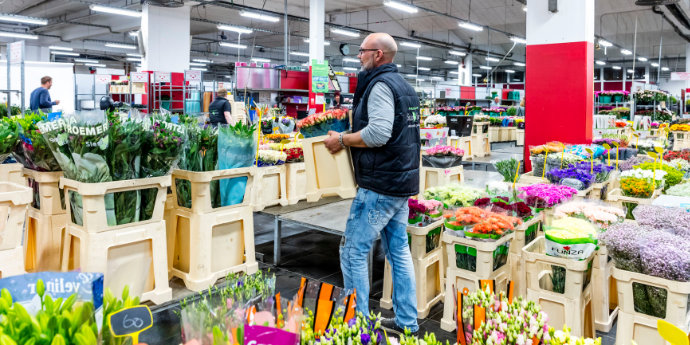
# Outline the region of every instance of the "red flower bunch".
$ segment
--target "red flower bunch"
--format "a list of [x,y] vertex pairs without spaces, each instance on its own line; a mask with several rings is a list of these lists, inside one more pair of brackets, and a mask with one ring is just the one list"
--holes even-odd
[[313,114],[297,122],[297,127],[301,129],[301,128],[311,126],[334,119],[340,120],[346,117],[347,113],[344,109],[332,109],[325,112]]
[[664,160],[669,161],[676,159],[684,159],[682,160],[690,161],[690,150],[684,150],[682,151],[670,151],[666,153],[663,157]]
[[294,147],[296,148],[285,149],[284,151],[287,155],[287,162],[300,162],[304,160],[303,148],[299,147]]
[[615,124],[616,127],[619,128],[623,128],[627,126],[627,122],[623,121],[616,121]]

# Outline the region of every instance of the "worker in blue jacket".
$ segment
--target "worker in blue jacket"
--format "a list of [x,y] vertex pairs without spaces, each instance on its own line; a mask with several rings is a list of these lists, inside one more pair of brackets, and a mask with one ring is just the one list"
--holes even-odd
[[52,105],[57,105],[61,102],[58,100],[52,101],[48,90],[52,87],[52,78],[49,76],[45,76],[41,78],[41,86],[37,88],[31,93],[30,98],[30,109],[36,113],[39,109],[45,113],[49,113],[52,112]]

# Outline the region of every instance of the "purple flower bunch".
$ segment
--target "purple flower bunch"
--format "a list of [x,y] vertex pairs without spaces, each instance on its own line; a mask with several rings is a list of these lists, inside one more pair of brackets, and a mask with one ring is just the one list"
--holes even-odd
[[284,117],[282,118],[281,119],[281,124],[283,124],[285,126],[290,126],[294,121],[294,119],[290,117]]
[[634,167],[645,162],[648,162],[653,161],[652,158],[646,156],[638,157],[640,156],[635,156],[619,164],[619,169],[622,171],[630,170]]
[[408,204],[409,212],[408,219],[415,219],[422,215],[426,212],[426,207],[417,200],[415,199],[410,198],[409,200],[408,198]]
[[555,169],[545,173],[550,182],[556,184],[560,183],[564,179],[575,179],[583,183],[583,189],[587,189],[594,182],[595,178],[594,174],[590,173],[590,169],[589,165],[585,168],[580,164],[582,163],[578,163],[574,165],[571,164],[568,168],[562,169]]
[[533,184],[533,185],[521,187],[519,189],[522,193],[520,198],[524,199],[527,205],[534,208],[548,208],[568,200],[572,198],[577,192],[577,190],[571,187],[559,185],[547,184]]
[[680,236],[684,236],[690,239],[690,214],[681,208],[655,206],[653,205],[639,205],[634,209],[633,214],[640,225],[667,232]]
[[592,143],[596,145],[601,145],[605,143],[609,145],[610,147],[614,147],[613,143],[615,142],[616,143],[620,145],[620,141],[619,139],[607,138],[595,138],[597,139],[593,139]]

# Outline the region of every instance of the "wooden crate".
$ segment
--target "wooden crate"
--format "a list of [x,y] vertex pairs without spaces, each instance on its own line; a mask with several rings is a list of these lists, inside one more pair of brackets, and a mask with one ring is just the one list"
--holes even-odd
[[473,152],[473,148],[472,137],[470,136],[463,137],[449,136],[448,139],[448,145],[454,147],[461,149],[465,152],[463,158],[465,160],[471,160],[474,156]]
[[592,285],[590,284],[582,293],[580,297],[572,299],[560,294],[542,290],[527,289],[527,299],[538,303],[549,318],[548,325],[557,329],[562,329],[565,324],[571,329],[570,334],[580,337],[584,337],[595,338],[595,330],[594,319],[592,309]]
[[24,233],[24,249],[25,271],[30,272],[53,271],[59,271],[61,267],[62,251],[68,217],[66,213],[49,215],[44,214],[33,208],[29,208],[28,213],[26,230]]
[[437,186],[441,186],[453,183],[463,183],[464,179],[464,170],[462,165],[445,169],[443,168],[434,168],[421,166],[420,175],[420,194],[422,194],[426,189]]
[[0,164],[0,182],[12,182],[23,186],[26,185],[26,181],[23,175],[23,168],[22,164],[16,163],[9,163],[5,164]]
[[[517,296],[526,296],[526,274],[524,260],[522,257],[522,247],[529,244],[539,236],[543,217],[543,213],[537,213],[533,218],[517,227],[516,226],[514,239],[510,247],[509,261],[511,269],[511,279],[514,284],[514,291]],[[531,237],[531,241],[527,240]]]
[[642,198],[628,197],[623,195],[621,188],[615,188],[607,194],[606,201],[614,206],[623,208],[623,203],[631,203],[639,205],[649,205],[660,195],[663,188],[659,188],[655,190],[650,198]]
[[267,207],[276,205],[287,206],[288,204],[286,188],[287,187],[286,178],[286,165],[260,167],[256,168],[255,182],[256,186],[252,191],[254,193],[252,198],[253,200],[254,211],[260,211]]
[[501,141],[500,132],[500,127],[495,126],[491,126],[490,125],[488,134],[489,142],[491,143],[495,142],[499,142]]
[[141,296],[141,301],[150,301],[159,305],[172,299],[172,291],[168,283],[166,245],[166,229],[164,220],[142,224],[137,223],[119,228],[115,231],[89,232],[83,228],[67,225],[67,239],[63,250],[62,271],[78,269],[85,272],[104,272],[104,286],[111,289],[116,296],[120,296],[125,286],[129,286],[130,296]]
[[605,247],[601,246],[594,258],[592,276],[592,288],[593,292],[592,301],[596,331],[609,332],[612,328],[619,311],[617,297],[616,283],[612,276],[613,261],[610,261]]
[[[75,181],[64,177],[60,178],[60,185],[64,190],[65,198],[69,199],[69,192],[75,192],[81,195],[82,199],[82,206],[83,214],[82,225],[75,224],[72,220],[71,213],[72,212],[70,202],[66,202],[68,218],[68,227],[77,228],[87,232],[102,232],[112,230],[129,228],[134,225],[148,224],[149,223],[153,224],[163,220],[164,209],[167,196],[167,188],[171,186],[171,176],[166,176],[97,183],[87,183]],[[153,188],[157,189],[157,194],[151,219],[132,223],[112,226],[108,225],[105,204],[105,195],[111,193],[134,191],[139,190],[148,189]]]
[[[656,333],[656,321],[662,319],[677,326],[686,333],[690,330],[689,325],[690,319],[689,310],[690,282],[678,282],[619,269],[613,267],[613,277],[616,281],[620,311],[618,315],[617,344],[625,340],[629,344],[631,339],[640,344],[666,344],[662,342],[656,342],[657,338],[653,337],[651,333]],[[661,318],[635,311],[633,284],[640,284],[665,290],[666,294],[665,315]]]
[[[171,207],[176,208],[189,210],[193,213],[198,213],[202,214],[209,213],[224,209],[229,209],[239,205],[244,206],[253,206],[253,191],[258,188],[256,177],[258,167],[249,167],[198,172],[177,169],[173,170],[171,182],[172,182],[172,203]],[[216,181],[233,179],[234,178],[245,178],[247,179],[244,197],[241,203],[234,205],[215,207],[214,209],[211,198],[211,182]],[[185,180],[190,182],[191,188],[191,208],[186,208],[178,204],[177,186],[178,180]]]
[[[431,308],[442,300],[444,295],[442,280],[442,267],[443,249],[439,247],[427,254],[424,258],[412,259],[414,268],[416,285],[415,289],[417,300],[418,318],[426,318]],[[383,287],[383,294],[380,301],[381,308],[387,309],[391,309],[393,306],[392,296],[393,292],[392,269],[387,259],[385,263]]]
[[167,194],[165,205],[164,214],[164,218],[166,225],[166,237],[168,272],[168,279],[172,279],[172,266],[174,250],[174,246],[170,245],[170,243],[174,243],[175,230],[177,225],[175,221],[174,214],[174,208],[177,203],[176,199],[171,192],[170,194]]
[[541,176],[534,176],[534,171],[531,171],[520,175],[518,182],[521,183],[530,185],[533,184],[545,183],[549,183],[545,176],[543,179]]
[[20,246],[12,249],[0,250],[0,278],[5,278],[18,275],[25,274],[24,263],[23,248]]
[[552,292],[558,294],[557,292],[553,292],[553,286],[549,276],[553,271],[553,267],[556,266],[563,268],[565,272],[565,284],[564,291],[561,295],[570,299],[575,299],[580,298],[591,282],[594,253],[587,259],[581,261],[545,255],[545,238],[540,235],[536,240],[522,248],[522,256],[525,262],[527,288],[536,291]]
[[202,291],[212,285],[219,279],[225,277],[228,273],[236,272],[254,273],[259,269],[255,257],[253,215],[252,208],[248,206],[235,206],[230,208],[208,213],[194,213],[184,209],[176,208],[172,220],[176,225],[173,233],[168,232],[168,257],[172,257],[169,269],[173,276],[178,277],[184,281],[187,288],[194,291]]
[[524,146],[525,138],[525,130],[523,129],[516,129],[516,146]]
[[306,189],[307,181],[305,164],[302,162],[300,163],[290,163],[286,164],[286,189],[288,205],[296,204],[301,200],[306,200]]
[[427,236],[431,231],[440,230],[438,237],[438,243],[435,243],[435,248],[442,247],[441,239],[440,239],[444,229],[443,222],[444,222],[442,218],[424,227],[420,227],[409,225],[407,227],[407,231],[410,241],[410,248],[412,259],[423,259],[432,251],[427,252]]
[[25,180],[30,183],[33,181],[38,185],[39,207],[35,209],[46,215],[61,214],[65,213],[66,211],[60,196],[61,191],[59,185],[60,179],[63,175],[62,171],[54,172],[41,172],[24,168],[23,173]]
[[589,195],[589,199],[596,200],[605,200],[607,195],[610,188],[612,189],[613,183],[614,178],[615,180],[615,175],[612,171],[608,179],[601,183],[596,183],[592,184],[592,189]]
[[10,182],[0,182],[0,250],[10,250],[21,246],[22,237],[28,206],[32,199],[32,192],[29,188]]
[[350,156],[350,151],[346,149],[340,151],[332,156],[325,146],[324,139],[328,136],[319,136],[321,137],[307,138],[302,140],[304,153],[307,182],[307,201],[314,202],[325,196],[337,195],[345,199],[350,198],[354,198],[356,194],[356,184]]
[[[488,130],[489,122],[473,122],[472,142],[473,152],[472,151],[473,157],[482,157],[489,156],[491,151],[490,147],[490,143]],[[487,127],[487,133],[483,133],[482,129],[485,124]]]
[[682,131],[674,131],[670,133],[673,135],[674,142],[673,140],[673,150],[677,151],[685,149],[690,148],[690,132]]

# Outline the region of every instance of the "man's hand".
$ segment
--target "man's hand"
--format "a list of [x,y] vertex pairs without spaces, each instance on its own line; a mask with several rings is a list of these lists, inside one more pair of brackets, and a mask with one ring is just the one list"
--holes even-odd
[[340,144],[339,139],[340,133],[333,131],[328,131],[328,136],[324,141],[326,148],[328,149],[331,154],[335,154],[341,150],[342,150],[342,146]]
[[58,100],[54,101],[55,103],[55,105],[59,105],[60,101]]

